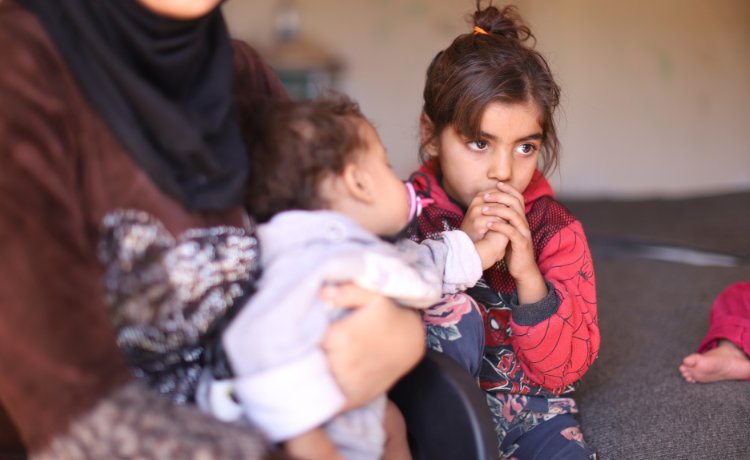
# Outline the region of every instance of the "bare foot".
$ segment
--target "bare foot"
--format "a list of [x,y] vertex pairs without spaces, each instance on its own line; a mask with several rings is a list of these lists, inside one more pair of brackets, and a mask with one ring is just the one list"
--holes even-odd
[[706,383],[725,380],[745,380],[750,379],[750,358],[744,351],[728,340],[721,340],[717,347],[703,354],[694,353],[684,358],[683,363],[678,369],[685,380],[693,383],[697,382]]

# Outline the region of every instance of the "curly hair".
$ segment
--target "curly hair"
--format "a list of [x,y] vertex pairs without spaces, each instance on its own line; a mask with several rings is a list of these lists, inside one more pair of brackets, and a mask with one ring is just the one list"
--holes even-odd
[[318,194],[318,188],[321,180],[330,174],[340,174],[352,159],[354,153],[364,147],[364,142],[360,134],[360,121],[366,121],[357,104],[341,94],[330,98],[299,102],[257,101],[240,101],[242,132],[248,151],[250,167],[249,183],[245,198],[245,205],[250,215],[260,222],[266,222],[279,212],[295,209],[311,210],[325,207]]

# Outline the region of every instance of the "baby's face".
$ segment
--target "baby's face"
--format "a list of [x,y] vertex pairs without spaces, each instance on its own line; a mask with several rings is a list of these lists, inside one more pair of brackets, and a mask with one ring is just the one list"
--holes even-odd
[[364,147],[360,152],[359,163],[361,168],[370,176],[372,185],[375,192],[375,201],[372,208],[379,221],[378,228],[374,232],[381,236],[390,236],[398,234],[408,224],[409,206],[407,190],[404,184],[396,175],[391,168],[386,151],[375,129],[368,122],[362,122],[360,129]]

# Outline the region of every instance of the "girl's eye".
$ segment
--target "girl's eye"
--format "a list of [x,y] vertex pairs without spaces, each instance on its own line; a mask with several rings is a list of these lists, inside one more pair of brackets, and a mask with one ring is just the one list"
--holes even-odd
[[488,145],[487,141],[483,140],[479,139],[481,140],[476,140],[468,142],[468,146],[473,150],[478,151],[485,150],[488,146]]
[[526,156],[533,154],[537,149],[537,148],[534,144],[528,143],[527,143],[519,145],[516,149],[516,152],[523,155],[528,155]]

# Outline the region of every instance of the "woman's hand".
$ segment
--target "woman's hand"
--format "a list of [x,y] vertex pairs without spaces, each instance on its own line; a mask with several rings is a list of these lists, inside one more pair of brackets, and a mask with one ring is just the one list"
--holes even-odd
[[365,290],[353,284],[337,285],[321,289],[321,298],[337,307],[356,309],[349,315],[332,323],[322,345],[327,355],[333,376],[348,400],[343,411],[362,406],[385,392],[400,378],[416,365],[425,353],[425,332],[417,311],[400,307],[389,299]]
[[510,243],[505,254],[505,259],[508,269],[516,284],[518,299],[519,304],[535,303],[543,299],[548,293],[547,287],[536,263],[531,234],[525,212],[525,204],[522,194],[510,185],[500,182],[497,186],[498,191],[492,191],[484,195],[483,200],[487,203],[482,209],[483,215],[494,217],[488,224],[489,230],[500,233],[509,239]]
[[314,460],[345,460],[336,447],[323,428],[318,427],[288,440],[283,443],[284,451],[295,459]]

